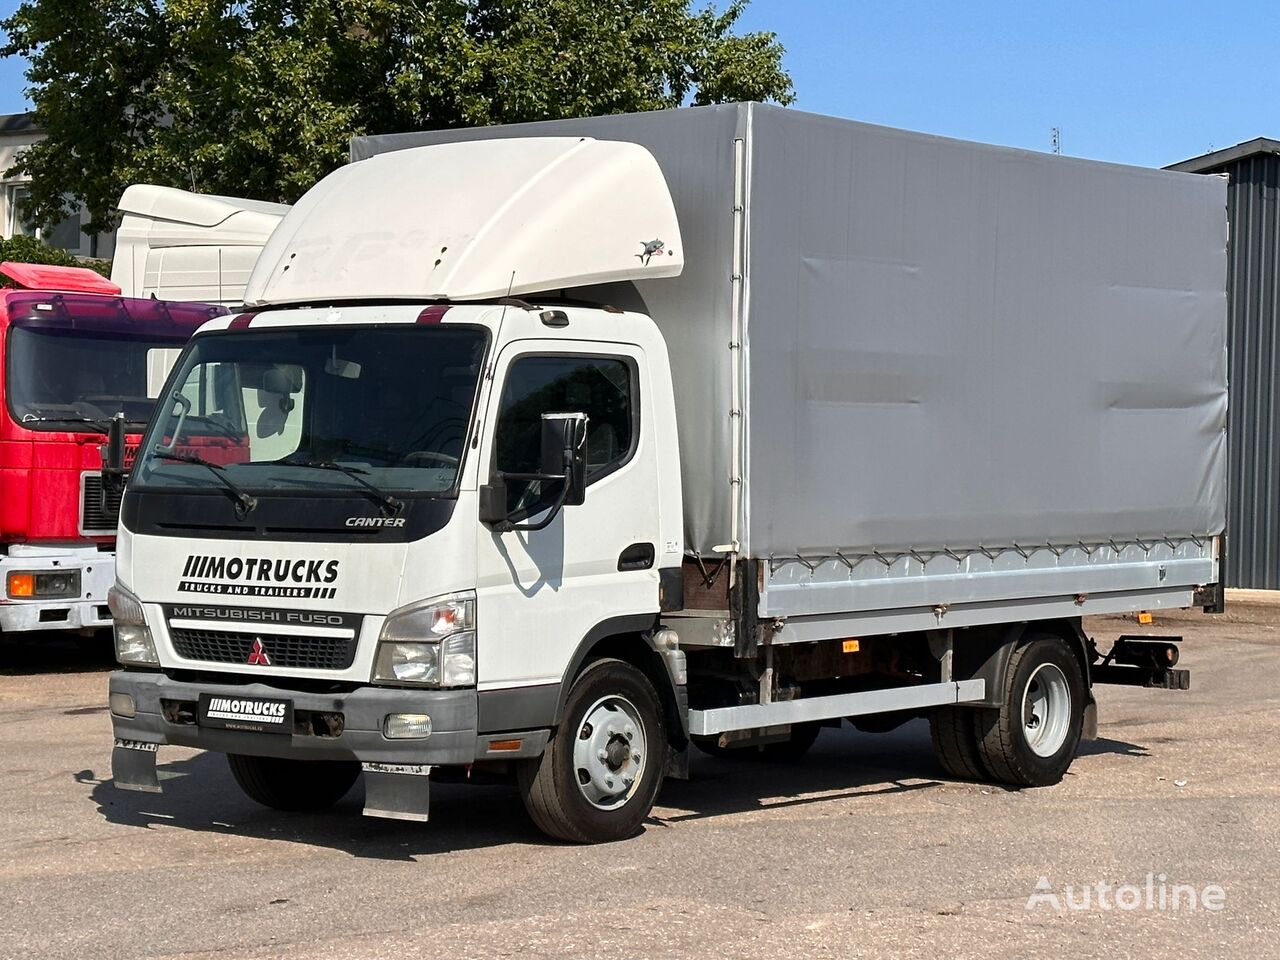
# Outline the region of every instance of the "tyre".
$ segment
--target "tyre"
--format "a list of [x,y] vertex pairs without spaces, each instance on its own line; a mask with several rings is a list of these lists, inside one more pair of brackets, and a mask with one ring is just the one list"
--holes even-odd
[[1081,665],[1069,644],[1059,636],[1038,633],[1013,651],[1006,676],[1003,708],[976,711],[975,724],[980,756],[985,767],[996,780],[1014,786],[1046,786],[1060,782],[1073,760],[1082,734],[1086,692]]
[[658,695],[645,675],[633,665],[614,659],[601,659],[590,663],[573,683],[560,723],[541,757],[521,762],[516,771],[523,802],[535,824],[550,837],[578,843],[598,843],[624,839],[635,834],[654,804],[662,780],[668,741]]
[[246,795],[264,806],[283,811],[313,811],[330,807],[347,793],[360,773],[360,764],[355,761],[303,761],[244,755],[228,754],[227,758],[234,779]]
[[949,776],[960,779],[982,781],[990,778],[981,758],[976,731],[977,713],[984,712],[974,708],[949,706],[933,709],[929,715],[930,730],[936,759]]

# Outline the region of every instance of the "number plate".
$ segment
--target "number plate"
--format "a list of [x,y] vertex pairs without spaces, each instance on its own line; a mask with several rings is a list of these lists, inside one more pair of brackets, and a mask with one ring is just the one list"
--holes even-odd
[[293,706],[291,701],[282,699],[205,694],[199,696],[199,724],[204,727],[267,733],[292,734],[293,726]]

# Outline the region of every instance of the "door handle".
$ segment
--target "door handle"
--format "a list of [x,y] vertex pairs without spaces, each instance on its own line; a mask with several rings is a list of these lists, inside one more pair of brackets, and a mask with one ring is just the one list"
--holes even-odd
[[655,558],[655,546],[650,543],[635,543],[624,549],[619,557],[617,567],[618,571],[642,570],[652,568]]

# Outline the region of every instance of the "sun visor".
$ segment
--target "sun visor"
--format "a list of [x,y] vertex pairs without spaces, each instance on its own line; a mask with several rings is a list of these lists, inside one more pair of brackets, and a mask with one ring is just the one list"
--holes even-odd
[[477,300],[611,282],[679,276],[684,264],[677,218],[664,176],[652,155],[638,144],[579,138],[551,137],[473,141],[426,146],[383,154],[342,167],[318,183],[288,213],[265,246],[245,290],[245,303],[251,306],[358,299]]

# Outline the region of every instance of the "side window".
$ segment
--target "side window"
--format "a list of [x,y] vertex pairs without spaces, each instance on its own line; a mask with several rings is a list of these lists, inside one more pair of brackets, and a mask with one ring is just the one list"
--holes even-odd
[[302,366],[293,364],[236,363],[212,361],[193,368],[178,391],[191,403],[184,417],[180,443],[217,447],[231,445],[238,450],[236,462],[273,462],[295,453],[301,442],[308,384],[307,372]]
[[[147,376],[146,397],[150,399],[158,399],[164,384],[181,353],[182,348],[151,347],[146,351],[146,366]],[[182,389],[186,391],[185,383]]]
[[[508,370],[498,414],[495,443],[497,471],[508,473],[537,473],[540,465],[541,414],[583,412],[587,415],[587,484],[624,462],[630,456],[634,442],[636,402],[631,364],[621,359],[578,356],[531,356],[517,359]],[[559,486],[535,481],[508,481],[508,510],[532,513],[553,502]]]
[[214,361],[194,367],[178,391],[191,402],[190,416],[200,421],[220,424],[224,433],[229,429],[243,431],[243,412],[240,405],[237,386],[238,372],[235,364]]

